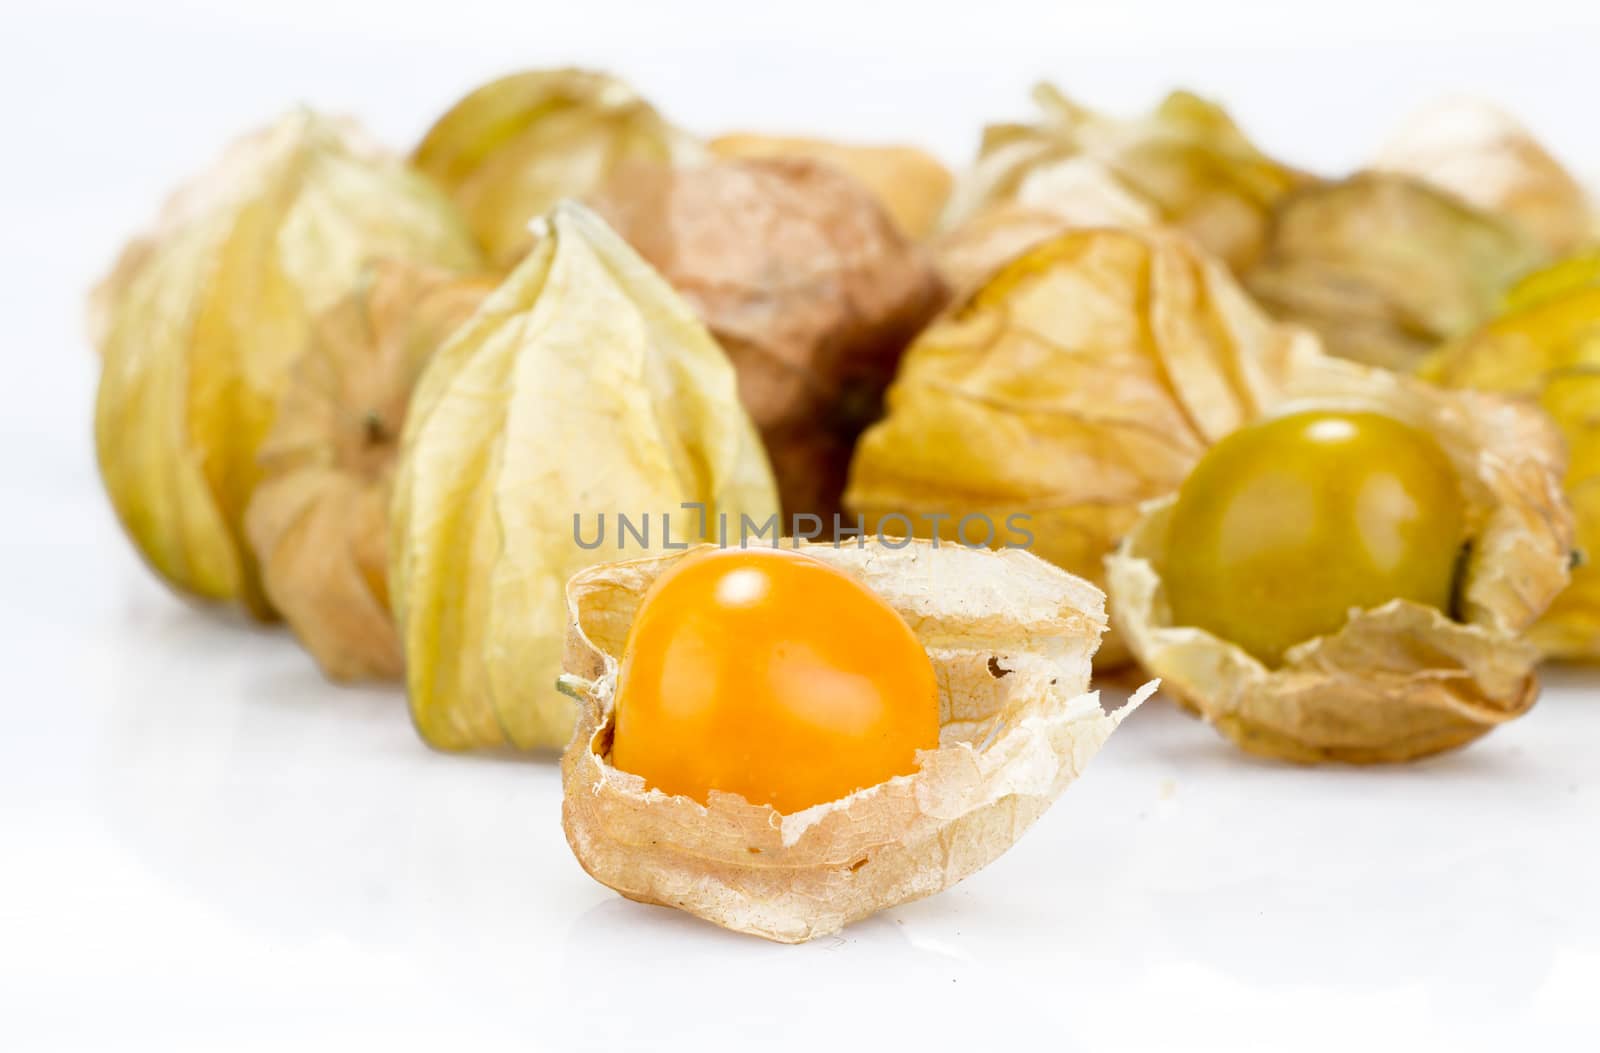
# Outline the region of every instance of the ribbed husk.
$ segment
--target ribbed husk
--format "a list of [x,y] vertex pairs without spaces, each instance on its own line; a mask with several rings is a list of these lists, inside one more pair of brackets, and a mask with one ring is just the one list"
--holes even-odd
[[683,554],[598,566],[577,574],[568,584],[569,627],[563,684],[580,702],[579,728],[563,759],[563,823],[572,849],[589,874],[630,899],[679,908],[730,929],[793,943],[828,934],[879,910],[941,891],[1002,854],[1076,777],[1123,719],[1155,688],[1149,684],[1116,712],[1105,712],[1088,688],[1091,658],[1106,624],[1100,590],[1019,550],[993,552],[913,541],[904,547],[807,545],[802,550],[846,572],[887,600],[910,624],[934,663],[940,687],[940,748],[919,753],[920,770],[787,816],[733,794],[713,793],[707,804],[646,788],[644,780],[609,765],[616,678],[629,626],[648,586]]
[[1563,254],[1600,235],[1600,217],[1591,198],[1572,174],[1513,117],[1490,104],[1472,98],[1441,101],[1414,114],[1395,131],[1374,162],[1373,168],[1410,175],[1452,193],[1475,206],[1510,218],[1555,254]]
[[1409,760],[1465,744],[1526,711],[1537,698],[1537,649],[1521,635],[1566,583],[1573,537],[1571,517],[1560,491],[1561,443],[1547,421],[1531,407],[1487,395],[1450,391],[1352,363],[1327,360],[1296,373],[1280,413],[1312,405],[1373,409],[1435,435],[1460,474],[1472,538],[1458,590],[1458,621],[1431,607],[1400,600],[1352,614],[1341,631],[1293,646],[1279,668],[1269,669],[1238,647],[1197,628],[1172,625],[1160,573],[1174,496],[1150,503],[1108,566],[1112,616],[1140,662],[1169,691],[1249,752],[1303,762],[1377,763]]
[[944,302],[944,287],[921,251],[904,238],[866,187],[839,169],[811,158],[720,160],[691,168],[639,165],[622,168],[595,198],[595,209],[690,302],[726,352],[738,375],[740,399],[759,428],[773,466],[786,515],[816,514],[832,527],[856,435],[881,412],[882,396],[908,343]]
[[447,191],[458,203],[493,265],[508,270],[534,243],[528,225],[564,198],[582,198],[603,183],[618,166],[634,162],[685,163],[704,158],[704,146],[669,122],[627,84],[606,74],[576,68],[523,71],[485,83],[463,97],[435,122],[412,154],[413,164]]
[[950,195],[954,177],[942,162],[921,150],[906,146],[851,144],[804,137],[736,133],[719,136],[708,144],[713,155],[734,158],[802,157],[820,161],[843,170],[871,189],[903,232],[910,238],[922,238],[932,231]]
[[1454,387],[1467,387],[1522,396],[1537,402],[1553,418],[1567,445],[1568,463],[1564,486],[1576,518],[1580,560],[1570,583],[1528,635],[1548,657],[1592,660],[1600,658],[1600,251],[1574,257],[1527,277],[1510,292],[1503,314],[1470,335],[1439,350],[1420,369],[1423,376]]
[[[676,543],[716,538],[720,515],[763,522],[779,513],[775,488],[755,429],[739,404],[733,368],[686,303],[593,213],[571,202],[555,208],[533,250],[432,359],[416,390],[404,432],[391,509],[390,596],[403,644],[412,717],[422,738],[441,749],[562,746],[570,736],[574,711],[556,689],[566,624],[562,587],[573,571],[615,556],[622,541],[614,516],[645,524],[651,547],[666,544],[666,517]],[[590,544],[603,515],[613,528],[596,548]]]
[[[1318,350],[1308,334],[1271,322],[1242,292],[1226,269],[1180,234],[1160,231],[1083,230],[1045,241],[1005,267],[974,294],[930,325],[909,349],[887,398],[888,414],[864,433],[856,449],[844,502],[874,529],[903,530],[905,516],[920,537],[938,530],[956,538],[963,516],[987,516],[997,536],[1014,515],[1027,515],[1034,553],[1092,581],[1103,582],[1103,561],[1134,521],[1140,503],[1175,490],[1209,445],[1279,400],[1287,373]],[[1114,635],[1100,654],[1103,668],[1127,657]]]
[[399,438],[413,389],[427,359],[475,310],[493,286],[491,282],[395,261],[376,264],[357,289],[317,319],[306,350],[294,367],[259,458],[263,474],[247,508],[246,527],[268,597],[330,679],[398,679],[404,663],[387,600],[387,512]]
[[212,169],[169,200],[153,232],[133,242],[91,298],[90,328],[103,357],[94,431],[102,479],[123,526],[149,564],[173,586],[205,599],[242,601],[257,617],[272,615],[243,525],[246,507],[259,478],[258,450],[272,422],[292,364],[303,352],[314,318],[353,289],[369,262],[393,257],[462,271],[480,266],[479,254],[453,205],[427,181],[372,146],[357,128],[298,110],[268,128],[236,141]]

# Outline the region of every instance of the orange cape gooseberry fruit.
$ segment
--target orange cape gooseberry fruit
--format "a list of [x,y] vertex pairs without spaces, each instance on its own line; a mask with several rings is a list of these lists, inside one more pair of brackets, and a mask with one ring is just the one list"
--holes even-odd
[[682,561],[655,581],[642,603],[627,640],[620,680],[613,759],[619,769],[641,775],[651,787],[705,801],[713,788],[791,813],[916,770],[916,751],[938,746],[938,689],[930,660],[902,618],[882,599],[842,572],[815,558],[779,548],[711,551]]

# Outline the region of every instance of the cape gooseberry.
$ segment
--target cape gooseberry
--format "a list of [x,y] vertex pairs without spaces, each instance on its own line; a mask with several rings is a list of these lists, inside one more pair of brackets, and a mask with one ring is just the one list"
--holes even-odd
[[1402,599],[1449,610],[1465,523],[1458,477],[1448,457],[1430,436],[1392,417],[1377,412],[1319,409],[1296,412],[1245,427],[1223,438],[1200,461],[1181,487],[1172,515],[1163,575],[1174,624],[1196,626],[1237,645],[1268,665],[1277,665],[1292,645],[1340,630],[1351,612]]
[[776,549],[722,550],[685,558],[654,583],[641,602],[626,643],[619,681],[612,754],[614,767],[642,776],[651,787],[705,801],[711,789],[733,792],[788,814],[917,769],[916,751],[938,747],[938,690],[930,659],[902,617],[881,598],[838,569],[803,554]]

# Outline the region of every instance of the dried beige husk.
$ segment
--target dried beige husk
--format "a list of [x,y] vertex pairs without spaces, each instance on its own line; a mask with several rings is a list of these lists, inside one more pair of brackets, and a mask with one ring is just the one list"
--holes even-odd
[[1528,406],[1484,394],[1451,391],[1355,364],[1328,359],[1294,374],[1282,412],[1317,404],[1384,412],[1433,435],[1458,467],[1472,539],[1458,588],[1457,620],[1432,607],[1401,600],[1351,614],[1342,630],[1291,647],[1279,668],[1268,668],[1239,647],[1197,628],[1173,625],[1160,574],[1174,497],[1151,502],[1107,568],[1113,617],[1141,663],[1169,691],[1246,751],[1302,762],[1378,763],[1409,760],[1463,745],[1526,711],[1537,698],[1537,649],[1521,635],[1567,582],[1572,540],[1572,520],[1560,490],[1562,455],[1559,438],[1542,415]]
[[830,165],[800,157],[752,160],[722,160],[689,169],[637,165],[621,170],[596,199],[596,209],[691,303],[727,353],[738,373],[741,398],[767,444],[786,514],[816,514],[832,525],[856,435],[880,412],[881,399],[906,346],[943,301],[943,286],[923,255],[901,235],[866,187]]
[[[909,350],[887,398],[888,415],[864,433],[857,448],[844,501],[876,530],[903,532],[906,516],[915,534],[955,537],[965,516],[992,524],[997,539],[1014,515],[1026,516],[1034,553],[1092,581],[1103,582],[1103,561],[1135,520],[1140,503],[1175,490],[1210,444],[1278,401],[1287,376],[1301,359],[1319,354],[1310,336],[1272,322],[1252,304],[1224,267],[1180,234],[1160,231],[1083,230],[1035,246],[925,331]],[[1113,637],[1102,651],[1102,665],[1125,658],[1126,652]]]
[[733,133],[711,140],[708,147],[714,155],[732,158],[806,157],[836,166],[865,184],[877,197],[908,238],[922,238],[932,231],[951,193],[954,178],[944,164],[922,150],[907,146],[847,144],[805,137]]
[[527,226],[562,199],[584,197],[605,181],[616,167],[633,162],[682,163],[702,159],[705,149],[692,137],[671,124],[624,82],[602,73],[569,68],[527,71],[496,79],[471,91],[437,120],[414,151],[412,162],[456,199],[493,265],[509,269],[534,243]]
[[1578,181],[1517,120],[1493,105],[1474,99],[1452,99],[1422,109],[1401,125],[1382,149],[1372,167],[1417,177],[1485,210],[1511,218],[1553,254],[1566,254],[1600,233],[1594,204]]
[[730,793],[712,792],[707,804],[646,788],[643,778],[611,767],[609,757],[616,679],[629,627],[647,587],[682,554],[592,567],[568,584],[569,631],[563,685],[580,701],[579,727],[563,759],[563,820],[570,846],[588,873],[630,899],[680,908],[722,926],[782,942],[798,942],[831,933],[878,910],[938,892],[981,868],[1003,853],[1079,774],[1121,721],[1155,688],[1149,684],[1116,712],[1105,712],[1089,686],[1091,658],[1106,624],[1100,590],[1021,551],[992,552],[912,541],[904,547],[806,545],[802,550],[846,572],[885,599],[913,628],[932,660],[940,686],[940,748],[919,753],[920,770],[790,815]]
[[574,203],[558,205],[531,253],[434,357],[417,388],[406,424],[391,514],[390,595],[402,639],[412,715],[421,736],[438,748],[561,746],[571,734],[573,707],[555,691],[565,631],[564,583],[577,569],[616,556],[623,536],[613,531],[600,547],[588,547],[602,515],[646,523],[651,547],[715,538],[722,515],[762,522],[778,513],[775,489],[753,425],[740,407],[731,364],[685,302],[597,217]]
[[1010,203],[1060,216],[1074,225],[1129,224],[1132,214],[1148,210],[1160,223],[1181,229],[1237,271],[1251,265],[1263,250],[1270,211],[1282,194],[1307,181],[1307,177],[1259,152],[1221,107],[1187,92],[1172,92],[1149,116],[1131,121],[1109,118],[1077,105],[1050,84],[1040,84],[1032,93],[1042,112],[1036,123],[995,125],[986,129],[978,160],[958,183],[942,224],[947,231],[960,227],[994,206]]
[[428,182],[376,149],[351,127],[300,110],[234,144],[214,168],[171,199],[152,233],[134,242],[92,296],[91,327],[104,359],[96,411],[96,442],[102,479],[125,529],[150,565],[177,589],[211,600],[239,599],[260,618],[271,614],[244,531],[245,509],[260,475],[256,453],[271,424],[292,363],[303,350],[314,318],[351,290],[370,261],[391,256],[461,270],[479,265],[478,253],[452,204]]
[[1492,316],[1507,285],[1544,259],[1544,251],[1517,227],[1413,178],[1389,173],[1362,173],[1343,181],[1302,190],[1285,198],[1274,212],[1268,248],[1260,263],[1243,276],[1255,298],[1275,316],[1314,328],[1330,353],[1389,369],[1410,370],[1443,341],[1460,335]]
[[306,350],[293,369],[272,428],[260,451],[262,478],[251,499],[245,522],[269,598],[330,679],[398,678],[404,669],[400,643],[389,612],[387,590],[387,511],[399,439],[411,393],[429,356],[474,312],[493,284],[395,260],[376,264],[358,288],[318,318]]
[[1600,659],[1600,252],[1574,257],[1522,280],[1508,296],[1505,312],[1470,335],[1442,349],[1425,363],[1421,374],[1446,385],[1509,393],[1536,401],[1553,419],[1567,444],[1568,460],[1564,486],[1576,518],[1578,548],[1583,557],[1573,572],[1571,582],[1527,635],[1548,657]]

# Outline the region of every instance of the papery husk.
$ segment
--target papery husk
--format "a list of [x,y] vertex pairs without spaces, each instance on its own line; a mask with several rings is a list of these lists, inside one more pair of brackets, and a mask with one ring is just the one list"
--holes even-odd
[[1173,495],[1151,502],[1108,565],[1112,615],[1143,667],[1171,693],[1246,751],[1304,763],[1335,761],[1360,764],[1405,761],[1461,746],[1528,710],[1538,696],[1537,649],[1521,635],[1567,582],[1573,523],[1559,486],[1562,458],[1560,439],[1543,416],[1526,405],[1478,393],[1452,392],[1376,369],[1328,359],[1294,374],[1281,413],[1313,405],[1378,410],[1433,435],[1458,469],[1472,541],[1461,572],[1455,615],[1401,599],[1373,609],[1353,611],[1341,631],[1294,645],[1279,668],[1269,668],[1234,644],[1195,627],[1173,626],[1159,570],[1165,558]]
[[622,535],[610,535],[601,547],[586,548],[601,515],[648,522],[652,547],[716,538],[721,515],[764,521],[778,512],[775,488],[754,427],[739,405],[733,368],[686,303],[595,215],[573,202],[557,206],[530,254],[435,356],[417,389],[405,429],[391,515],[390,592],[404,651],[412,716],[422,738],[440,749],[561,746],[571,734],[573,707],[556,690],[565,630],[564,582],[581,567],[618,556]]
[[[895,516],[909,516],[919,537],[935,531],[930,516],[950,516],[937,529],[951,538],[965,515],[986,515],[998,532],[1013,514],[1029,515],[1033,552],[1089,580],[1103,583],[1103,561],[1134,521],[1140,503],[1176,489],[1209,445],[1278,400],[1289,372],[1318,349],[1308,334],[1272,322],[1250,302],[1223,266],[1180,234],[1158,231],[1085,230],[1067,234],[1031,249],[925,331],[908,352],[887,400],[888,414],[861,436],[844,500],[876,531],[904,526]],[[1125,659],[1126,651],[1113,635],[1102,650],[1102,666]]]
[[946,165],[922,150],[910,146],[848,144],[807,137],[765,135],[749,133],[733,133],[718,137],[708,144],[712,155],[733,158],[805,157],[838,167],[866,185],[877,197],[905,235],[915,240],[931,233],[951,193],[954,180]]
[[1168,95],[1150,115],[1133,121],[1109,118],[1077,105],[1050,84],[1039,84],[1032,94],[1042,113],[1036,123],[993,125],[986,129],[977,162],[957,186],[943,220],[945,231],[959,227],[993,206],[1010,203],[1063,216],[1075,225],[1126,225],[1134,202],[1150,210],[1160,223],[1182,230],[1237,271],[1252,265],[1264,247],[1269,212],[1282,194],[1309,181],[1307,176],[1262,154],[1218,105],[1182,90]]
[[628,630],[644,592],[682,554],[593,567],[568,583],[569,629],[563,685],[580,701],[579,727],[563,758],[563,822],[571,848],[589,874],[630,899],[679,908],[729,929],[790,943],[826,935],[884,908],[938,892],[981,868],[1003,853],[1079,774],[1121,721],[1155,688],[1149,684],[1115,712],[1105,712],[1089,688],[1091,658],[1106,624],[1100,590],[1019,550],[992,552],[912,541],[904,547],[806,544],[801,550],[846,572],[882,597],[907,620],[933,661],[940,688],[940,748],[918,753],[920,769],[790,815],[730,793],[713,792],[706,804],[646,787],[641,777],[612,768],[609,757],[616,679]]
[[673,164],[697,161],[706,155],[699,141],[671,124],[623,81],[603,73],[565,68],[519,72],[487,82],[463,97],[433,124],[413,153],[412,163],[455,198],[493,265],[508,270],[534,244],[528,226],[563,198],[580,198],[594,191],[621,165],[638,162]]
[[352,127],[300,110],[232,145],[215,167],[170,200],[153,232],[131,244],[91,298],[91,326],[104,360],[96,410],[96,442],[102,479],[123,526],[149,564],[173,586],[204,599],[242,601],[257,617],[271,614],[245,534],[243,515],[261,472],[256,460],[293,363],[303,350],[314,318],[350,291],[369,262],[391,256],[461,270],[479,265],[479,255],[452,204],[425,180],[379,151]]
[[428,358],[475,310],[493,286],[492,282],[396,261],[377,263],[357,289],[318,318],[306,350],[294,367],[260,457],[263,476],[250,501],[245,522],[268,598],[332,680],[398,679],[404,669],[400,643],[388,607],[387,574],[388,505],[400,434],[413,388]]
[[[998,270],[1034,246],[1077,228],[1111,226],[1129,229],[1160,227],[1160,217],[1152,207],[1122,190],[1094,164],[1075,159],[1051,168],[1045,190],[983,209],[933,240],[930,247],[939,272],[957,296],[975,291]],[[1062,195],[1051,200],[1047,194],[1060,188]]]
[[1421,371],[1424,376],[1444,384],[1514,394],[1534,401],[1549,414],[1561,433],[1569,452],[1564,487],[1575,512],[1579,560],[1570,583],[1527,636],[1549,657],[1592,660],[1600,657],[1600,489],[1600,254],[1576,257],[1528,277],[1510,292],[1506,313],[1430,358]]
[[1565,254],[1600,233],[1594,203],[1581,185],[1516,119],[1493,105],[1474,99],[1445,100],[1417,112],[1402,124],[1380,151],[1372,167],[1420,178],[1484,210],[1511,218],[1553,255]]
[[760,431],[774,466],[785,514],[815,514],[832,526],[856,435],[880,412],[882,395],[907,344],[944,301],[943,285],[920,251],[903,237],[866,187],[837,169],[814,160],[791,158],[721,160],[688,169],[636,165],[619,171],[596,199],[596,209],[692,304],[735,365],[742,400]]
[[1337,183],[1302,190],[1283,199],[1274,213],[1268,248],[1260,263],[1245,274],[1245,283],[1257,300],[1277,317],[1313,328],[1333,355],[1408,372],[1443,341],[1461,335],[1493,314],[1503,292],[1517,277],[1545,260],[1545,250],[1516,226],[1409,176],[1369,171]]

